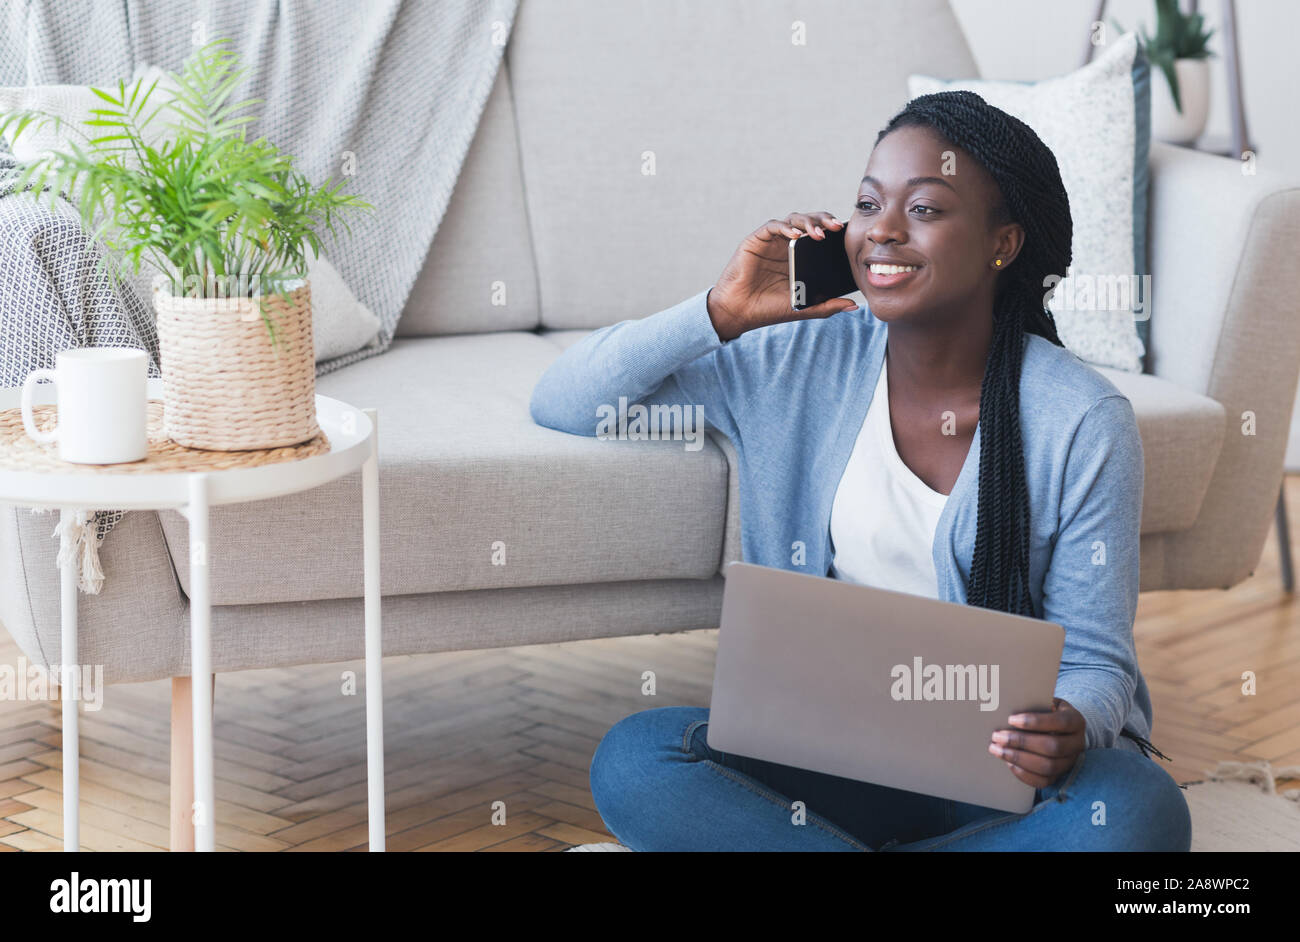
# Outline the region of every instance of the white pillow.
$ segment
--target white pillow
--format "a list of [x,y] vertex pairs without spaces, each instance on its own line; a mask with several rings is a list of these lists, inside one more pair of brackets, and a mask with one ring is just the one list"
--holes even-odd
[[1149,135],[1149,67],[1139,55],[1135,36],[1130,33],[1120,37],[1089,65],[1063,76],[1035,83],[975,80],[946,81],[926,76],[909,76],[909,92],[912,97],[948,90],[970,90],[1029,125],[1055,155],[1069,199],[1073,225],[1073,260],[1068,279],[1062,281],[1049,305],[1062,342],[1083,361],[1140,374],[1145,347],[1135,319],[1149,319],[1151,297],[1145,259],[1145,240]]
[[[381,325],[379,318],[357,299],[338,271],[323,255],[319,259],[307,248],[308,274],[312,288],[313,337],[317,362],[358,350],[376,341]],[[107,105],[86,86],[59,85],[10,88],[0,88],[0,112],[35,109],[58,117],[65,123],[57,127],[51,122],[42,127],[31,125],[15,139],[11,128],[6,131],[5,138],[15,158],[25,163],[51,150],[66,150],[70,141],[81,141],[80,137],[66,125],[70,122],[79,126],[92,109]],[[155,66],[141,65],[128,85],[128,91],[137,77],[144,80],[143,91],[158,79],[154,102],[146,113],[151,113],[158,104],[170,98],[174,88],[165,71]],[[140,275],[127,274],[125,283],[145,301],[147,309],[152,310],[152,289],[155,270],[147,264],[142,264]],[[171,138],[169,108],[158,113],[146,130],[146,140],[155,147]]]
[[[13,156],[21,162],[29,162],[51,151],[67,151],[69,143],[75,142],[84,147],[84,139],[75,128],[92,137],[97,133],[108,133],[110,129],[84,127],[83,122],[91,116],[90,109],[110,107],[107,103],[93,93],[89,86],[69,85],[10,87],[0,88],[0,113],[24,110],[35,110],[57,117],[61,123],[35,121],[15,137],[13,126],[5,129],[5,142]],[[164,70],[156,66],[141,65],[131,79],[126,82],[128,97],[136,79],[143,80],[142,95],[157,80],[146,116],[152,113],[159,103],[169,98],[174,87]],[[154,117],[145,130],[144,139],[155,148],[169,137],[168,125],[174,113],[164,108]],[[106,83],[95,86],[113,93],[117,90]],[[133,157],[128,155],[129,164],[135,165]]]
[[316,259],[308,246],[306,253],[312,302],[313,337],[316,363],[370,346],[376,340],[381,327],[380,319],[366,306],[357,299],[341,275],[323,255]]

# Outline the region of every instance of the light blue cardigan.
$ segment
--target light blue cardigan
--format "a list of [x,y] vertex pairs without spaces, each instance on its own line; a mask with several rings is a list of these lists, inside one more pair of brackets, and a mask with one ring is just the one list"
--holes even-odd
[[[566,350],[539,379],[531,398],[531,415],[537,424],[570,433],[594,437],[599,420],[625,396],[627,403],[702,406],[705,423],[728,437],[737,450],[743,558],[749,562],[827,577],[833,554],[829,524],[833,498],[868,408],[885,357],[887,325],[862,307],[824,319],[801,320],[752,330],[729,342],[719,340],[706,309],[707,289],[659,313],[596,330]],[[1144,479],[1143,449],[1132,404],[1115,385],[1072,353],[1037,335],[1025,334],[1020,409],[1031,530],[1029,590],[1038,616],[1063,625],[1067,633],[1055,692],[1086,717],[1086,746],[1147,749],[1153,720],[1148,688],[1138,666],[1132,632],[1138,599],[1140,526]],[[932,549],[941,600],[965,603],[976,532],[980,430],[978,424],[970,450],[937,526]]]

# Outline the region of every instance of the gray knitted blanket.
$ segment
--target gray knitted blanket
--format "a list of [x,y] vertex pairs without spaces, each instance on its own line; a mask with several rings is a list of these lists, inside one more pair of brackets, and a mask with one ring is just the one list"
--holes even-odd
[[[346,186],[374,205],[376,211],[350,218],[352,234],[322,248],[356,294],[382,320],[379,345],[317,364],[318,376],[384,351],[391,343],[399,317],[444,213],[496,76],[519,0],[198,0],[9,0],[0,9],[0,86],[117,84],[145,63],[176,71],[197,43],[228,36],[248,71],[234,99],[261,98],[250,136],[265,136],[294,156],[296,165],[318,184],[336,175],[345,162],[353,172]],[[143,347],[150,355],[150,376],[159,377],[157,336],[150,307],[129,282],[119,288],[97,266],[99,251],[88,239],[72,206],[63,201],[53,212],[12,189],[15,160],[0,152],[0,386],[17,387],[32,369],[52,366],[58,350],[91,345]],[[110,510],[79,514],[73,522],[72,549],[80,556],[81,590],[95,595],[103,584],[98,547],[124,513]]]

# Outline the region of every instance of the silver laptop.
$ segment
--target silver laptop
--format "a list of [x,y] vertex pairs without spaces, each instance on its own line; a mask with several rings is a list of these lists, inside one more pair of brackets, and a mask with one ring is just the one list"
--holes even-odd
[[1033,805],[1035,788],[1020,781],[988,747],[993,730],[1010,728],[1006,719],[1015,712],[1051,709],[1065,632],[1059,624],[992,610],[740,562],[728,565],[707,737],[710,746],[721,751],[1015,813],[1026,813]]

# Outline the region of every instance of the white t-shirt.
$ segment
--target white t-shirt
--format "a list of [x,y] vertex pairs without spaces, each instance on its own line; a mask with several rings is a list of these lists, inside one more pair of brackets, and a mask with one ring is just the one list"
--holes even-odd
[[888,402],[888,384],[884,364],[866,416],[834,496],[830,527],[834,553],[831,571],[832,578],[935,598],[939,596],[932,554],[933,541],[939,518],[949,496],[933,490],[909,469],[898,454],[893,439]]

